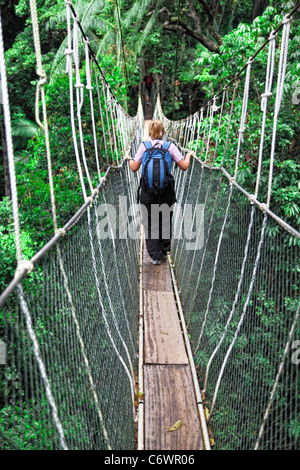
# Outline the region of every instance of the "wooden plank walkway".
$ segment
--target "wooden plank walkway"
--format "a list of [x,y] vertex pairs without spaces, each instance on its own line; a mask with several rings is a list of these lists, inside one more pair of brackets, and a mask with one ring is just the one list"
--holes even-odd
[[[144,247],[143,272],[144,344],[144,400],[145,440],[144,444],[146,450],[203,450],[204,446],[198,410],[192,377],[179,320],[171,282],[168,261],[164,261],[160,266],[153,266]],[[175,431],[168,431],[179,420],[183,421],[181,427]]]
[[[144,449],[149,450],[204,450],[204,444],[192,375],[178,314],[172,285],[172,281],[168,261],[164,261],[158,266],[152,264],[144,242],[142,272],[143,320],[144,330],[143,373],[144,381],[143,385],[144,395]],[[149,140],[148,129],[152,110],[147,109],[145,120],[144,140]],[[183,422],[177,431],[168,431],[178,420]]]

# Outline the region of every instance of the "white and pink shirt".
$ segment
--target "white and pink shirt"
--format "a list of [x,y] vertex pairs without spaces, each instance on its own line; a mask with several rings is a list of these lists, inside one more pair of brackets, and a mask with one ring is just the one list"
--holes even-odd
[[[168,150],[171,155],[172,159],[177,163],[184,158],[180,152],[177,148],[173,143],[171,143]],[[139,148],[134,158],[134,160],[138,162],[142,162],[142,158],[145,151],[145,145],[142,143]],[[153,148],[159,148],[163,145],[164,141],[162,140],[155,139],[150,141]]]

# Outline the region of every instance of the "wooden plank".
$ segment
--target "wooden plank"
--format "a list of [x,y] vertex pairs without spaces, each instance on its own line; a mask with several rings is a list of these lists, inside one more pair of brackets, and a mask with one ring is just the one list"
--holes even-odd
[[161,265],[156,266],[151,263],[151,259],[148,254],[145,246],[143,257],[143,288],[147,290],[173,291],[171,278],[169,270],[169,265],[167,260],[161,262]]
[[[144,367],[145,401],[145,450],[203,450],[204,446],[198,411],[194,391],[191,374],[189,366],[183,365],[150,365]],[[168,429],[179,420],[182,420],[182,426],[176,431],[168,432]]]
[[181,330],[174,298],[173,292],[148,290],[144,292],[144,308],[145,340],[144,349],[145,363],[162,364],[188,364],[188,359]]

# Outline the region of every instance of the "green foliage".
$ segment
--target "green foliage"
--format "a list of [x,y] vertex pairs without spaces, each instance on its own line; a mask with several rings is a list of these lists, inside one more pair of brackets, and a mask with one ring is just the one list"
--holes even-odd
[[[24,18],[26,22],[24,30],[19,33],[12,47],[6,51],[5,57],[8,83],[9,87],[10,101],[13,118],[15,113],[23,113],[29,120],[34,120],[35,87],[29,84],[35,84],[37,79],[36,70],[35,54],[33,42],[29,3],[22,0],[16,5],[16,12],[18,16]],[[43,54],[43,66],[47,74],[50,67],[56,50],[63,34],[65,25],[54,25],[51,29],[47,27],[49,20],[57,15],[64,5],[64,0],[49,0],[43,1],[39,0],[37,4],[39,19],[39,24]]]
[[[296,83],[300,82],[300,69],[297,65],[299,54],[298,44],[300,33],[299,19],[295,18],[292,24],[292,32],[289,47],[289,59],[287,65],[284,93],[277,127],[276,140],[276,148],[272,189],[271,209],[295,227],[299,229],[300,223],[299,187],[300,181],[300,169],[299,162],[300,142],[297,130],[297,125],[300,115],[299,105],[293,102],[293,95]],[[221,55],[210,53],[201,46],[197,48],[198,58],[195,62],[198,72],[195,77],[201,84],[206,93],[206,100],[210,99],[231,80],[236,72],[242,69],[246,62],[261,46],[270,32],[281,22],[282,16],[277,14],[276,8],[268,7],[262,16],[257,18],[251,26],[242,23],[234,30],[223,37],[223,44],[220,48]],[[252,66],[244,146],[242,144],[237,180],[242,186],[252,194],[254,190],[257,171],[258,156],[261,137],[260,133],[262,116],[261,105],[261,95],[264,91],[268,49],[267,45],[257,56]],[[268,101],[268,111],[266,125],[263,155],[263,165],[258,200],[266,200],[270,159],[272,134],[274,125],[273,120],[273,113],[276,94],[274,90],[272,97]],[[245,71],[240,76],[228,138],[228,142],[237,142],[243,94]],[[228,101],[225,105],[225,113],[222,119],[216,163],[221,164],[224,156],[233,84],[227,96]],[[233,174],[236,156],[236,145],[228,145],[225,158],[225,166]],[[209,159],[213,159],[217,134],[217,116],[212,131],[209,153]],[[276,48],[276,63],[273,82],[275,90],[280,48]],[[203,125],[208,122],[206,118]]]
[[[11,203],[8,197],[3,199],[0,203],[0,236],[2,249],[1,250],[1,257],[2,265],[0,277],[0,290],[3,291],[13,276],[17,264],[16,257],[15,238]],[[36,250],[37,244],[34,239],[31,230],[29,228],[21,231],[21,245],[24,255],[28,260],[32,257]]]
[[[219,10],[214,19],[214,27],[222,36],[219,53],[212,53],[187,35],[165,30],[159,11],[167,6],[173,14],[178,6],[177,2],[125,1],[119,0],[124,50],[122,46],[115,1],[79,0],[74,5],[93,50],[108,82],[120,102],[128,106],[132,115],[136,112],[136,95],[132,87],[140,82],[141,62],[159,78],[164,112],[170,118],[179,119],[196,111],[228,82],[265,40],[269,33],[282,19],[281,2],[277,1],[252,23],[252,1],[238,2],[221,1]],[[37,80],[30,14],[28,1],[20,0],[15,9],[17,17],[26,23],[13,44],[6,52],[6,59],[13,123],[14,144],[17,151],[16,166],[20,212],[22,252],[27,260],[53,235],[53,230],[44,134],[34,125],[35,87]],[[69,80],[64,74],[66,38],[65,0],[37,0],[43,57],[43,65],[47,74],[46,94],[50,136],[54,187],[59,226],[63,226],[83,203],[74,151],[69,113]],[[278,125],[271,208],[297,229],[300,225],[300,191],[299,134],[297,126],[299,119],[299,106],[291,101],[296,85],[300,80],[299,51],[300,25],[296,16],[293,23],[283,102]],[[285,328],[284,312],[276,307],[274,298],[267,293],[267,285],[260,285],[256,293],[256,305],[250,308],[254,327],[250,337],[242,333],[236,343],[236,357],[231,361],[235,374],[247,385],[263,367],[265,374],[265,386],[270,388],[277,366],[254,347],[260,343],[262,332],[266,345],[275,357],[281,347],[273,331]],[[0,412],[0,441],[4,439],[6,447],[21,449],[34,449],[38,439],[44,444],[43,427],[48,428],[49,437],[53,434],[44,396],[39,403],[29,399],[30,408],[21,401],[11,406],[12,388],[22,397],[22,378],[7,367],[6,376],[8,402]],[[264,89],[267,52],[267,47],[258,56],[253,67],[245,139],[247,143],[242,149],[238,172],[238,182],[252,194],[254,188],[260,139],[261,105],[260,96]],[[10,201],[5,197],[0,203],[0,236],[2,248],[2,266],[0,278],[0,291],[4,289],[12,278],[16,265],[13,219]],[[217,345],[232,304],[224,295],[211,306],[220,316],[207,318],[206,339],[210,349]],[[266,136],[259,199],[264,202],[267,189],[275,92],[268,102],[269,110],[266,125]],[[240,431],[241,416],[234,410],[220,406],[216,412],[215,423],[231,418],[225,434],[242,439],[254,435],[251,426]],[[91,173],[96,176],[89,105],[85,98],[82,112],[86,155]],[[236,142],[243,94],[243,74],[237,92],[228,142]],[[227,135],[228,108],[222,120],[216,163],[222,164]],[[101,165],[106,160],[101,124],[101,116],[97,114],[97,139],[99,143]],[[235,164],[236,146],[229,144],[225,157],[225,167],[232,171]],[[223,346],[227,348],[232,340],[241,311],[240,307],[229,327]],[[283,431],[296,438],[300,435],[299,421],[296,416]],[[63,423],[67,438],[83,425],[75,416],[71,423]],[[286,311],[293,315],[296,307],[296,296],[281,299]],[[207,351],[202,350],[197,353],[195,363],[203,369],[210,357]],[[213,125],[208,160],[213,161],[218,127]],[[205,310],[191,312],[191,329],[204,317]],[[207,27],[207,18],[199,1],[197,11],[203,27]],[[276,253],[277,227],[269,227],[266,232],[273,240]],[[41,322],[36,328],[40,342],[47,331]],[[233,220],[231,234],[238,235],[238,222]],[[281,278],[291,267],[280,264]],[[243,402],[237,390],[231,397],[238,402]],[[182,19],[188,13],[187,6],[182,2]],[[36,420],[33,409],[43,417],[40,421]],[[225,233],[223,243],[228,244],[229,235]],[[13,331],[14,312],[9,320]],[[4,326],[2,310],[0,317],[0,326]],[[108,130],[105,123],[104,133],[108,140]],[[295,237],[290,237],[290,244],[295,243]],[[84,67],[81,71],[83,82],[85,72]],[[38,293],[30,286],[33,296]],[[101,346],[108,351],[107,342]],[[174,87],[176,78],[181,83]],[[38,269],[32,275],[41,275]],[[206,294],[210,286],[206,281]],[[278,64],[279,46],[276,51]],[[80,42],[80,54],[84,53]],[[127,72],[127,85],[125,79],[125,68]]]

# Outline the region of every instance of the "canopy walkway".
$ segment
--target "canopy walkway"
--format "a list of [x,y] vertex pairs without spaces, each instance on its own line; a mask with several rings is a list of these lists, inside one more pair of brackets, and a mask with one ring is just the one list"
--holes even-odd
[[[153,266],[145,245],[142,240],[140,247],[141,253],[141,275],[140,279],[141,299],[141,310],[144,328],[144,334],[140,342],[140,358],[143,375],[139,382],[143,385],[139,392],[143,399],[140,403],[140,414],[144,413],[144,420],[140,422],[138,449],[155,450],[197,450],[210,448],[210,444],[195,367],[191,369],[190,364],[193,360],[186,331],[186,327],[183,315],[180,316],[180,300],[176,284],[173,291],[172,279],[168,262],[158,266]],[[170,431],[173,425],[179,422],[181,426],[175,431]],[[145,140],[148,135],[147,123],[145,125]]]
[[[289,14],[233,80],[196,113],[180,121],[170,121],[165,117],[158,94],[151,112],[165,124],[167,136],[183,152],[193,150],[195,154],[187,171],[174,170],[177,200],[173,217],[174,232],[172,249],[167,261],[159,266],[150,265],[145,248],[136,195],[140,176],[130,170],[124,155],[134,156],[143,138],[149,115],[145,118],[141,98],[136,116],[130,117],[118,102],[104,76],[83,31],[71,1],[66,0],[67,40],[65,59],[69,86],[70,118],[74,153],[83,200],[82,206],[63,227],[58,227],[51,150],[51,128],[48,123],[44,89],[46,78],[43,68],[35,0],[30,0],[38,78],[36,119],[44,133],[53,223],[53,237],[29,260],[25,260],[22,250],[18,195],[15,171],[1,23],[0,28],[0,71],[11,188],[17,260],[15,276],[0,296],[0,446],[4,449],[91,449],[147,449],[299,449],[299,311],[299,232],[272,211],[272,186],[277,124],[282,102],[292,16],[299,5]],[[251,72],[262,48],[269,48],[265,86],[261,91],[261,124],[255,185],[251,195],[237,181],[238,165],[247,146],[247,127],[251,118],[247,113],[248,100],[254,86]],[[270,159],[266,201],[260,201],[262,164]],[[267,135],[266,112],[273,116],[271,135]],[[233,105],[240,90],[240,107],[235,110]],[[220,139],[220,129],[226,129],[227,139]],[[268,137],[270,154],[264,155]],[[281,51],[277,65],[275,49]],[[78,45],[82,39],[84,54]],[[229,140],[233,128],[235,140]]]

